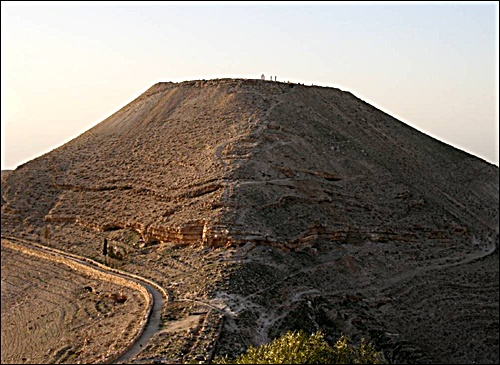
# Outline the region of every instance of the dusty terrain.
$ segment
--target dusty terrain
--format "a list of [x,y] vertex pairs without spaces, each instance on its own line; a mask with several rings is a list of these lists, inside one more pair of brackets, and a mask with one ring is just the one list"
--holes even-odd
[[156,84],[137,99],[79,137],[2,177],[2,234],[15,236],[102,261],[102,239],[110,240],[111,266],[155,280],[170,293],[162,327],[133,362],[208,362],[215,355],[235,355],[249,346],[262,344],[289,329],[324,330],[331,340],[342,332],[372,340],[393,362],[440,363],[497,363],[499,359],[498,211],[499,197],[499,168],[417,131],[346,92],[336,89],[256,80],[225,79]]
[[39,256],[34,252],[2,239],[1,304],[1,357],[2,363],[93,363],[109,360],[116,351],[121,351],[135,336],[144,313],[145,299],[140,293],[128,287],[90,276],[82,270],[78,270],[63,263]]

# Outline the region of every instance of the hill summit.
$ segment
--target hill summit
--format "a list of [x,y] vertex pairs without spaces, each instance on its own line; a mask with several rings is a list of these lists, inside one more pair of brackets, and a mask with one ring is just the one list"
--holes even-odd
[[[183,243],[199,242],[206,245],[240,244],[249,241],[289,247],[305,244],[318,237],[344,241],[350,233],[365,239],[385,239],[395,230],[397,234],[410,236],[420,226],[464,231],[468,225],[487,230],[498,226],[498,169],[486,162],[425,135],[360,100],[350,93],[338,89],[256,80],[216,80],[156,84],[135,100],[93,128],[61,147],[18,168],[9,180],[16,181],[5,190],[5,215],[15,217],[29,229],[35,230],[48,224],[67,223],[101,231],[129,228],[136,230],[146,242],[176,241]],[[17,206],[30,202],[26,209]]]
[[[114,240],[123,257],[141,255],[139,249],[174,244],[178,247],[223,248],[236,253],[246,252],[236,274],[230,280],[236,291],[206,291],[207,298],[225,303],[226,307],[252,313],[245,324],[234,322],[223,331],[218,351],[225,354],[236,340],[243,347],[249,343],[234,339],[238,331],[257,345],[294,326],[329,327],[345,332],[381,334],[398,329],[400,343],[412,344],[413,353],[434,361],[498,361],[498,282],[487,290],[475,275],[498,275],[498,265],[490,260],[498,255],[499,168],[420,132],[345,91],[334,88],[248,79],[218,79],[156,84],[132,102],[70,142],[23,165],[2,178],[2,233],[27,238],[90,256],[98,252],[104,236]],[[469,293],[488,292],[491,299],[469,298],[472,310],[483,308],[487,312],[468,315],[447,301],[461,291],[448,285],[458,268],[467,273],[455,285],[469,285]],[[266,296],[267,303],[254,299],[259,310],[240,303],[241,297],[281,281],[281,296]],[[321,273],[312,269],[301,284],[283,279],[298,271],[298,262],[310,268],[323,264]],[[468,344],[469,336],[486,339],[484,344]],[[276,314],[273,320],[263,318],[265,310]],[[282,304],[284,312],[278,315],[271,308]],[[331,298],[335,289],[344,302]],[[312,318],[294,323],[290,318]],[[457,352],[455,344],[462,346],[465,352]],[[496,352],[488,348],[496,343]]]

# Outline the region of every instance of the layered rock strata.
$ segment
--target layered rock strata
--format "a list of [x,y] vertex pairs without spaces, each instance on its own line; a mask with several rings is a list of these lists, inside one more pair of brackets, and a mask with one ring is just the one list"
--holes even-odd
[[346,92],[336,89],[252,80],[222,80],[158,83],[131,103],[80,136],[51,152],[21,166],[5,178],[2,190],[2,215],[6,229],[28,230],[41,235],[46,226],[65,224],[101,232],[127,228],[137,231],[145,242],[197,243],[208,245],[239,244],[252,241],[286,247],[308,242],[321,231],[324,237],[339,240],[348,232],[411,231],[413,225],[419,224],[435,231],[473,228],[498,231],[498,168],[421,133]]

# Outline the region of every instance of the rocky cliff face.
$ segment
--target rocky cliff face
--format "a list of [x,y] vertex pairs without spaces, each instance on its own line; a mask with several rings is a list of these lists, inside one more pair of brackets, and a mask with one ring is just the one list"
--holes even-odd
[[[23,165],[2,179],[2,233],[17,235],[74,250],[97,250],[103,236],[121,237],[124,245],[131,243],[124,238],[136,234],[139,245],[169,244],[232,248],[245,253],[229,278],[228,289],[209,292],[207,296],[231,309],[218,349],[221,354],[229,351],[223,341],[258,344],[286,329],[306,326],[369,336],[393,349],[399,344],[400,360],[449,362],[498,361],[498,261],[499,168],[421,133],[348,93],[338,89],[256,80],[223,79],[156,84],[138,98],[90,130],[57,149]],[[127,247],[129,255],[140,255]]]

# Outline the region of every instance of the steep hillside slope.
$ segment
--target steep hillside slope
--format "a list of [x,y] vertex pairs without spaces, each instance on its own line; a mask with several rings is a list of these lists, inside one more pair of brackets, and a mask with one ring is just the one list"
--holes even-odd
[[[137,99],[85,133],[57,149],[23,165],[2,178],[2,234],[15,235],[96,258],[104,237],[112,241],[123,268],[162,282],[175,297],[206,302],[223,313],[220,340],[210,339],[218,354],[233,354],[251,344],[257,345],[293,328],[324,329],[332,337],[341,332],[373,339],[395,361],[424,362],[498,362],[498,240],[499,168],[420,132],[340,89],[256,80],[222,79],[156,84]],[[161,359],[187,361],[193,352]],[[173,263],[184,256],[184,264]]]

